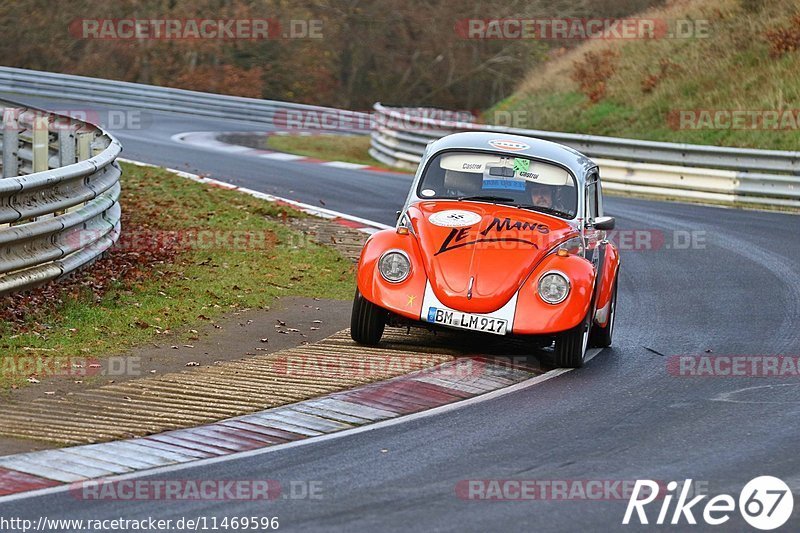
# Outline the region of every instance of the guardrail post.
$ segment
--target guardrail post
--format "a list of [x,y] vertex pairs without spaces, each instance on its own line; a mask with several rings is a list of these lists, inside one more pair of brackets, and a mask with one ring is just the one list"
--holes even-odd
[[77,135],[77,156],[79,161],[83,161],[92,157],[92,152],[91,145],[94,135],[92,132],[79,132]]
[[2,177],[5,178],[17,176],[19,171],[19,161],[18,157],[19,145],[19,116],[23,110],[18,108],[6,107],[3,110],[3,160]]
[[103,136],[98,136],[91,141],[92,156],[100,155],[110,144],[110,139]]
[[37,114],[33,122],[32,143],[33,160],[32,163],[34,173],[49,170],[49,116]]
[[77,141],[75,131],[72,129],[61,128],[58,133],[59,141],[59,156],[60,166],[66,166],[77,162]]

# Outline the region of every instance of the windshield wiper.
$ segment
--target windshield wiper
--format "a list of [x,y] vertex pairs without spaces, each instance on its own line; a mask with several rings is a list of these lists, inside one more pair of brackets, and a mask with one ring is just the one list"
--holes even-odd
[[513,203],[516,201],[512,198],[499,196],[483,195],[478,195],[474,196],[464,196],[456,198],[459,201],[483,201],[492,202],[509,203]]
[[538,211],[553,215],[558,216],[562,218],[571,218],[569,213],[564,212],[556,209],[543,206],[536,205],[530,204],[515,204],[515,208],[516,207]]

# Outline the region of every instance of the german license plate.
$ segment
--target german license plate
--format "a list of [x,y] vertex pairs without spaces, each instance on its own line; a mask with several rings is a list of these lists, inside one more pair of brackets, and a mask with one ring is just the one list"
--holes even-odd
[[501,335],[505,335],[507,330],[507,320],[481,315],[465,313],[454,310],[433,307],[429,307],[428,314],[428,322],[434,323],[457,328],[489,333]]

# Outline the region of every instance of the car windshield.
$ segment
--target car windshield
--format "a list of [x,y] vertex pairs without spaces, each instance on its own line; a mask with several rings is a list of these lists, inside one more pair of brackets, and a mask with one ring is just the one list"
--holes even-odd
[[440,153],[430,160],[420,181],[417,193],[420,198],[429,199],[447,198],[466,201],[473,200],[507,204],[540,211],[570,219],[575,217],[577,206],[577,189],[575,179],[570,173],[561,167],[528,158],[502,154],[461,151]]

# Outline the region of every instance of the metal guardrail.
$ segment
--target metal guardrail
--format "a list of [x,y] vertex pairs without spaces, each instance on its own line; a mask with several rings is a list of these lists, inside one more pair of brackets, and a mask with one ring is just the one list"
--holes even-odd
[[278,127],[289,127],[296,130],[326,128],[325,124],[317,124],[327,120],[336,124],[326,126],[328,130],[367,133],[370,129],[370,114],[302,104],[216,94],[134,83],[7,67],[0,67],[0,91],[27,95],[112,105],[126,110],[135,109],[169,112],[233,120],[238,120]]
[[634,194],[689,199],[729,204],[758,205],[777,207],[800,208],[800,152],[762,150],[670,143],[503,127],[464,122],[442,121],[421,116],[418,109],[390,108],[376,102],[370,152],[374,158],[388,165],[415,169],[428,142],[457,131],[492,131],[501,134],[515,134],[544,139],[570,146],[593,158],[600,165],[605,189]]
[[119,237],[121,210],[119,203],[121,171],[116,159],[121,150],[121,144],[109,134],[90,124],[9,101],[0,101],[3,112],[3,124],[0,133],[0,147],[2,151],[2,178],[0,182],[0,295],[30,288],[42,283],[60,278],[93,261],[114,244]]

